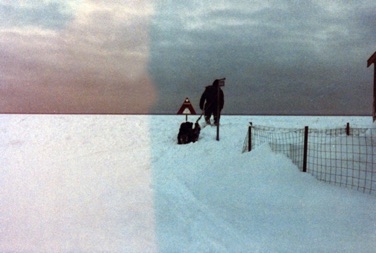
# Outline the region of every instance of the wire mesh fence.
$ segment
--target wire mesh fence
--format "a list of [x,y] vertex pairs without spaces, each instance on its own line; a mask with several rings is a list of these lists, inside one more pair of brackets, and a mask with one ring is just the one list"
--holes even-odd
[[[273,152],[281,153],[289,157],[302,171],[303,165],[303,153],[304,133],[304,129],[296,129],[278,128],[263,126],[251,126],[251,128],[247,135],[246,139],[245,139],[242,152],[250,151],[252,149],[265,143],[269,144]],[[249,140],[251,140],[251,147],[249,147]]]
[[251,125],[244,142],[243,148],[243,152],[249,151],[262,144],[268,143],[274,152],[281,153],[289,157],[292,161],[301,171],[308,172],[314,176],[319,180],[338,185],[352,188],[367,193],[376,194],[376,129],[358,128],[348,128],[325,129],[294,129],[278,128],[263,126],[255,126]]

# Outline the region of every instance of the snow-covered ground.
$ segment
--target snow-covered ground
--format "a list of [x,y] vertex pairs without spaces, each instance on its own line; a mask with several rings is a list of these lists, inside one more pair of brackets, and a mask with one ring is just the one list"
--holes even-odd
[[[244,252],[374,252],[376,245],[376,196],[320,182],[307,173],[301,173],[289,159],[280,154],[273,153],[266,144],[248,153],[241,152],[249,121],[254,124],[287,127],[302,127],[307,125],[314,128],[343,127],[348,121],[352,126],[375,127],[370,117],[314,117],[240,116],[223,116],[220,131],[220,142],[215,140],[216,128],[208,126],[203,129],[198,142],[186,145],[176,145],[176,136],[181,122],[185,120],[185,116],[109,115],[0,115],[0,252]],[[189,120],[193,121],[198,117],[190,116]]]

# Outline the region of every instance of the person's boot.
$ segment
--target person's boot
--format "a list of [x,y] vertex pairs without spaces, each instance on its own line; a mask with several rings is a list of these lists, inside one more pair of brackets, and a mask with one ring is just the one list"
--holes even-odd
[[210,118],[209,117],[205,117],[205,121],[208,125],[212,124],[210,122]]
[[214,116],[214,125],[217,126],[219,125],[219,117]]

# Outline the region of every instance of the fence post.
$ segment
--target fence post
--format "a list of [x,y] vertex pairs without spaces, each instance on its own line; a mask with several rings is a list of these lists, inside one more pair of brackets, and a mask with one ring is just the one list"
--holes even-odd
[[303,160],[303,172],[307,172],[307,163],[308,147],[308,130],[309,130],[308,126],[305,126],[304,137],[304,152],[303,157],[304,155]]
[[351,124],[347,123],[346,128],[346,133],[348,137],[350,134],[350,125]]
[[249,153],[252,149],[252,122],[250,122],[250,125],[248,129],[248,151]]

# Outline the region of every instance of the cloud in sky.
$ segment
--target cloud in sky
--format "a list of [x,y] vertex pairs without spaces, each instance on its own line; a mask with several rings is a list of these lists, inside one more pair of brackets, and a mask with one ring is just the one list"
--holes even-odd
[[49,29],[56,29],[64,27],[72,18],[72,13],[69,7],[60,2],[46,2],[45,4],[41,4],[35,1],[29,1],[21,3],[17,1],[11,1],[13,2],[3,3],[0,4],[0,13],[2,14],[0,18],[2,28],[3,27],[7,27],[34,26],[38,26]]
[[343,0],[333,1],[294,1],[290,0],[248,1],[137,1],[133,0],[115,1],[92,0],[70,1],[0,1],[0,112],[108,113],[175,113],[187,95],[197,110],[198,100],[205,86],[211,84],[215,78],[226,77],[225,97],[226,101],[224,113],[293,114],[370,114],[372,109],[372,70],[366,68],[366,60],[375,51],[376,31],[376,2],[370,0],[351,2]]
[[129,113],[146,112],[155,99],[154,91],[146,70],[148,58],[148,23],[153,10],[151,4],[146,1],[126,1],[122,2],[92,1],[76,1],[34,2],[26,5],[24,1],[12,2],[2,2],[0,6],[10,21],[0,27],[0,67],[1,79],[0,94],[1,98],[0,107],[2,112],[38,112],[61,113]]

